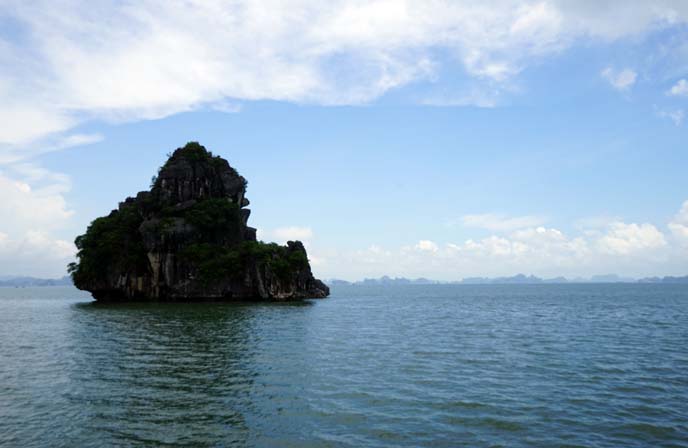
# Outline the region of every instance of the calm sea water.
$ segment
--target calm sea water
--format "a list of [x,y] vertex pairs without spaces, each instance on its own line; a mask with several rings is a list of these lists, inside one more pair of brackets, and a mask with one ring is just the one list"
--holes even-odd
[[71,288],[0,289],[0,446],[34,447],[55,446],[176,446],[395,447],[399,446],[610,447],[688,447],[688,287],[679,285],[525,285],[521,286],[415,286],[392,288],[337,287],[330,299],[293,305],[95,305],[86,295]]

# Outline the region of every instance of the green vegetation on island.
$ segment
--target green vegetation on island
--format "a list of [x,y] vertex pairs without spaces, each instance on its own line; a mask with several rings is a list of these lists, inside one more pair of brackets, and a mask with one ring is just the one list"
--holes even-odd
[[96,299],[111,300],[145,299],[164,300],[236,298],[278,299],[283,300],[310,297],[325,297],[329,291],[323,283],[313,278],[305,250],[301,242],[290,242],[285,246],[256,240],[256,230],[246,225],[250,211],[244,208],[249,202],[244,196],[247,183],[225,159],[214,155],[196,142],[191,142],[173,152],[152,181],[151,191],[139,193],[135,198],[128,198],[107,216],[95,219],[88,227],[85,234],[76,238],[78,261],[69,265],[68,269],[76,286],[91,291]]

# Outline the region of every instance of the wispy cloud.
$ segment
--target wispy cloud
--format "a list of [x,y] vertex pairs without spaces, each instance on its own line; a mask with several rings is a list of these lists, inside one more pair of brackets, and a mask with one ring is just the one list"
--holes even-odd
[[466,215],[461,218],[461,222],[464,226],[485,229],[493,231],[511,231],[528,227],[536,227],[544,224],[547,220],[543,217],[530,215],[524,216],[510,217],[499,214],[473,214],[471,215]]
[[656,113],[660,118],[666,118],[671,120],[676,126],[681,126],[685,118],[685,113],[683,109],[675,109],[673,110],[657,110]]
[[601,76],[609,82],[609,83],[614,89],[622,91],[627,90],[635,84],[637,76],[636,72],[628,68],[621,70],[616,70],[610,67],[607,67],[601,72]]
[[27,144],[0,144],[0,165],[13,164],[25,160],[33,158],[38,155],[61,150],[72,147],[86,145],[96,143],[103,139],[102,134],[60,134],[58,133],[39,139]]
[[[9,0],[4,19],[12,22],[22,38],[6,38],[0,50],[0,122],[0,144],[25,144],[55,133],[65,132],[87,120],[131,121],[157,118],[215,103],[220,109],[234,111],[235,107],[222,102],[227,98],[240,102],[265,99],[322,104],[365,104],[402,85],[454,74],[441,72],[442,60],[436,57],[437,49],[453,56],[467,77],[499,92],[533,62],[567,48],[580,39],[613,39],[685,22],[688,14],[681,1],[647,2],[611,1],[601,10],[588,2],[514,0],[506,3],[477,5],[473,0],[416,2],[385,0],[366,2],[339,0],[326,3],[310,0],[289,3],[218,0],[200,2],[145,0],[134,3],[109,2],[96,8],[81,0],[41,0],[30,2]],[[636,81],[635,71],[610,71],[605,74],[614,87],[627,90]],[[493,104],[489,98],[451,95],[446,98],[431,98],[432,104]]]
[[230,113],[239,113],[242,109],[242,104],[240,103],[225,99],[213,103],[209,105],[211,109],[219,112]]
[[667,91],[667,94],[673,96],[688,96],[688,81],[685,79],[681,79]]

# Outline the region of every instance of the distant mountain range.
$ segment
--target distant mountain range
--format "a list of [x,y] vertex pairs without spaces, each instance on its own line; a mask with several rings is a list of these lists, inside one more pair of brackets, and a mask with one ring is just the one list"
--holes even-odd
[[[440,281],[423,278],[412,279],[401,277],[394,278],[387,276],[376,278],[367,278],[363,280],[352,282],[339,279],[331,279],[326,282],[329,286],[351,285],[355,286],[364,285],[370,286],[419,285],[446,284],[467,284],[471,285],[488,284],[565,284],[588,283],[683,283],[688,284],[688,276],[677,277],[673,276],[657,277],[650,277],[639,279],[618,276],[614,274],[598,275],[587,278],[578,277],[570,279],[564,277],[542,278],[531,275],[518,274],[514,276],[489,278],[485,277],[469,277],[459,281]],[[70,286],[74,283],[68,275],[58,279],[46,279],[24,276],[0,276],[0,287],[31,287],[54,286]]]
[[442,282],[431,280],[424,278],[411,279],[405,278],[391,278],[387,276],[384,276],[376,279],[369,278],[359,281],[353,282],[337,279],[332,279],[326,282],[331,286],[344,285],[409,285],[413,284],[417,285],[440,284],[444,282]]
[[0,276],[0,287],[32,287],[55,286],[67,286],[72,285],[72,281],[69,276],[65,276],[59,279],[46,279],[22,276],[23,277],[4,276]]
[[602,275],[598,275],[587,278],[578,277],[570,279],[563,277],[549,278],[545,279],[531,275],[518,274],[510,277],[498,277],[494,278],[480,277],[471,277],[458,281],[449,282],[432,280],[424,278],[410,279],[401,277],[393,278],[386,276],[375,279],[369,278],[359,281],[352,282],[336,279],[332,279],[327,282],[330,286],[347,285],[380,285],[384,286],[391,285],[419,285],[442,284],[469,284],[473,285],[484,284],[564,284],[587,283],[684,283],[688,284],[688,276],[678,277],[651,277],[639,279],[618,276],[614,274]]

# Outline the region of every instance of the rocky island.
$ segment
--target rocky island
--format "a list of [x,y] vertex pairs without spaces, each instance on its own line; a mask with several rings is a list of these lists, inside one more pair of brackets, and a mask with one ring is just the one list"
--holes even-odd
[[70,264],[68,269],[77,288],[89,291],[97,301],[189,301],[215,300],[293,300],[309,298],[323,298],[329,295],[329,287],[313,277],[304,246],[300,241],[289,241],[286,246],[256,240],[256,229],[247,225],[250,213],[248,200],[245,196],[247,182],[225,159],[214,155],[196,142],[192,142],[174,151],[153,179],[150,191],[139,192],[134,198],[128,198],[107,216],[95,219],[84,234],[76,238],[75,243],[78,249],[77,262]]

